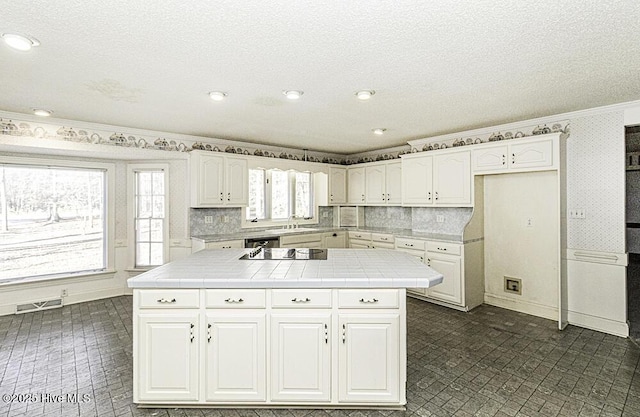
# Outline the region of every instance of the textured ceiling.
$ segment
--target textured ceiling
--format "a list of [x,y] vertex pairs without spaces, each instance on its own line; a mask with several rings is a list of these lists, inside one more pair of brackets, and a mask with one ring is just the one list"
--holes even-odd
[[[348,154],[403,144],[408,140],[456,131],[640,99],[640,1],[558,0],[492,0],[461,2],[456,0],[330,1],[167,1],[38,0],[29,2],[3,2],[0,32],[22,32],[37,38],[42,45],[24,54],[0,44],[0,110],[27,114],[34,107],[51,109],[60,118]],[[291,103],[281,92],[286,89],[304,89],[303,99]],[[360,89],[374,89],[377,93],[367,102],[358,101],[353,94]],[[212,102],[206,93],[213,90],[229,92],[224,102]],[[384,136],[372,135],[371,128],[386,127]]]

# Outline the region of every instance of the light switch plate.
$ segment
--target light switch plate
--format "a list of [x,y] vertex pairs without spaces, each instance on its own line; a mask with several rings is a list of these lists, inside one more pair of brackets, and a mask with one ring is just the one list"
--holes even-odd
[[213,222],[213,216],[209,215],[205,216],[204,215],[204,220],[205,224],[212,224]]

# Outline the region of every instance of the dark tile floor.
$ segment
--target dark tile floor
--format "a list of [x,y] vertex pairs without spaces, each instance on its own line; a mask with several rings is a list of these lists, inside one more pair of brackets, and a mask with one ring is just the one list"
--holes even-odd
[[[571,326],[562,332],[557,331],[555,322],[484,305],[466,314],[412,299],[408,303],[408,402],[406,411],[198,409],[137,409],[132,403],[132,348],[131,297],[124,296],[69,306],[59,309],[0,318],[0,416],[164,416],[261,417],[335,417],[516,416],[640,416],[640,348],[629,340]],[[67,398],[66,394],[78,394],[77,399]]]

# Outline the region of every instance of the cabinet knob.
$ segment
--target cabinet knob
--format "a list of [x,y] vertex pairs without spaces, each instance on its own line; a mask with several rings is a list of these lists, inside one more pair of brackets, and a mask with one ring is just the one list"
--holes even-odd
[[174,298],[169,300],[169,299],[162,298],[157,300],[158,303],[175,303],[176,301],[176,299]]

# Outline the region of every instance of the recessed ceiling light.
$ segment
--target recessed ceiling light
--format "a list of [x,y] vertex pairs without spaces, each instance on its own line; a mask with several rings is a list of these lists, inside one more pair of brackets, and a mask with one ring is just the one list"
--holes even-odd
[[373,131],[372,132],[377,135],[383,135],[384,133],[387,129],[385,128],[376,128],[371,130]]
[[300,98],[304,93],[303,91],[299,90],[287,90],[283,91],[283,93],[288,99],[292,100],[296,100]]
[[34,38],[24,35],[13,33],[3,33],[2,37],[6,44],[12,48],[21,51],[29,51],[33,47],[39,46],[40,42]]
[[361,90],[355,93],[356,97],[360,100],[367,100],[371,98],[375,93],[375,91],[373,90]]
[[227,95],[227,93],[218,91],[214,91],[209,93],[210,98],[215,101],[221,101],[225,99]]
[[33,109],[33,113],[38,116],[45,117],[51,116],[51,115],[53,112],[49,110],[41,109]]

